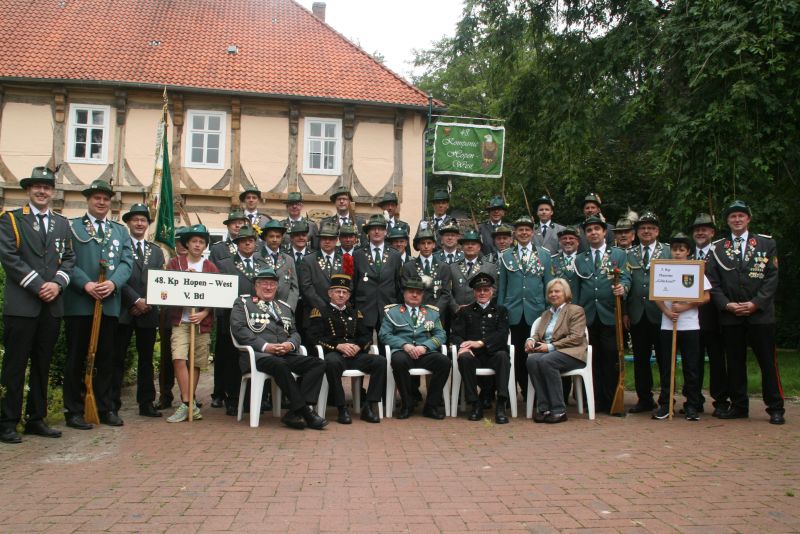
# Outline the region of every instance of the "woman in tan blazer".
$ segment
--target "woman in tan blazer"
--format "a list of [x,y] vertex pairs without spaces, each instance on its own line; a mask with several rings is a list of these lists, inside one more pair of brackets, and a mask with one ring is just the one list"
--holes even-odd
[[550,307],[543,312],[536,331],[533,336],[526,341],[525,350],[528,355],[526,366],[536,393],[536,410],[532,419],[537,423],[560,423],[567,420],[561,377],[561,373],[584,367],[586,358],[587,342],[585,334],[586,322],[584,311],[582,307],[570,303],[572,296],[569,283],[560,277],[549,282],[546,287],[546,294]]

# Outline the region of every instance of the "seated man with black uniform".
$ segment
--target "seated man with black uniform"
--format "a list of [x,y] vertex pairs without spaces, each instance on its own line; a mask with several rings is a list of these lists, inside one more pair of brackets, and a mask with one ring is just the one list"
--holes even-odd
[[[256,273],[254,283],[256,296],[241,296],[235,301],[230,318],[231,332],[238,344],[251,346],[255,352],[255,362],[257,370],[271,375],[289,400],[288,410],[281,420],[288,427],[299,429],[306,428],[321,429],[329,423],[324,418],[315,413],[311,406],[317,403],[326,364],[317,357],[305,356],[298,353],[301,341],[296,329],[292,311],[288,304],[275,298],[278,286],[278,276],[272,268],[265,268]],[[247,353],[240,353],[240,364],[243,374],[251,371]],[[302,376],[302,384],[298,384],[292,373]]]
[[469,420],[478,421],[483,419],[483,405],[478,396],[476,369],[479,367],[495,369],[494,382],[498,397],[495,418],[496,424],[507,424],[508,420],[505,411],[511,362],[507,345],[509,326],[507,310],[493,299],[495,278],[487,273],[479,273],[469,281],[469,286],[474,290],[475,302],[461,306],[456,315],[451,334],[451,341],[458,349],[458,364],[463,380],[466,399],[473,407]]
[[372,338],[370,329],[364,325],[362,313],[352,307],[349,303],[351,292],[351,276],[344,274],[333,274],[331,278],[328,294],[330,301],[328,305],[321,308],[313,308],[310,312],[308,336],[311,345],[320,345],[325,352],[326,374],[333,398],[333,402],[338,408],[338,422],[342,424],[350,424],[352,420],[345,402],[345,396],[341,378],[345,370],[359,370],[369,375],[369,386],[360,419],[372,423],[380,423],[377,404],[381,401],[386,377],[386,359],[382,356],[368,353]]

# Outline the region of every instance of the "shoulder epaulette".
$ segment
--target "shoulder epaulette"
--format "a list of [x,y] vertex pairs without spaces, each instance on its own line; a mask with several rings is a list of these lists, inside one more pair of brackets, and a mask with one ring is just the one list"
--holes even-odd
[[249,294],[243,294],[239,296],[241,296],[241,297],[245,298],[249,298],[252,296]]
[[117,221],[111,220],[108,221],[114,225],[118,226],[127,230],[127,227],[121,223]]
[[278,302],[286,306],[287,307],[291,308],[291,307],[287,302],[280,300],[278,300]]
[[552,253],[547,247],[541,246],[539,247],[546,252],[548,254],[552,255]]
[[399,304],[389,304],[384,306],[384,310],[387,311],[397,306],[399,306]]
[[357,318],[359,319],[363,319],[364,317],[361,311],[357,311]]
[[727,239],[726,237],[722,237],[722,238],[716,240],[712,242],[712,245],[714,245],[721,242],[725,241]]
[[66,220],[70,220],[69,219],[60,213],[56,212],[51,210],[51,214],[57,218],[61,218]]
[[310,311],[309,318],[314,318],[321,317],[321,313],[319,309],[315,307]]
[[758,236],[770,239],[774,238],[772,236],[772,235],[761,234],[757,234]]
[[422,307],[426,308],[439,312],[439,308],[437,306],[431,305],[423,305]]

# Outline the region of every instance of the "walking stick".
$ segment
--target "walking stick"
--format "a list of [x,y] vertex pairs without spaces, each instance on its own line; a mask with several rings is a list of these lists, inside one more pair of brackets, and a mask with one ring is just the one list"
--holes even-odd
[[[84,418],[87,423],[94,424],[100,424],[99,415],[93,388],[93,382],[95,363],[95,359],[99,336],[102,317],[102,300],[96,299],[94,304],[93,317],[86,362],[84,381],[86,392],[84,402]],[[102,284],[105,280],[105,267],[101,261],[98,284]]]
[[[192,422],[193,418],[194,398],[194,371],[195,349],[195,324],[190,322],[189,357],[189,402],[188,421]],[[192,307],[189,315],[194,315],[196,308]]]
[[[625,368],[623,338],[621,304],[621,297],[615,294],[615,320],[616,340],[618,355],[618,381],[610,411],[610,415],[624,416],[625,412],[624,405],[624,378]],[[616,268],[613,273],[613,285],[619,285],[619,272]]]
[[675,378],[677,339],[677,321],[673,320],[672,338],[671,355],[670,391],[669,396],[669,420],[672,420],[674,411],[673,406],[673,402],[675,386]]

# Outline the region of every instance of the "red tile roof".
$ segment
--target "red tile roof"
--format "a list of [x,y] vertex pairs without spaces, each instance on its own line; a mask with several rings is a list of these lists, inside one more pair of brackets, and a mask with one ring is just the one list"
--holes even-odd
[[[382,65],[293,0],[0,0],[0,79],[73,80],[181,88],[317,98],[343,101],[385,103],[418,107],[427,106],[427,95]],[[238,46],[238,54],[228,54],[230,45]]]

